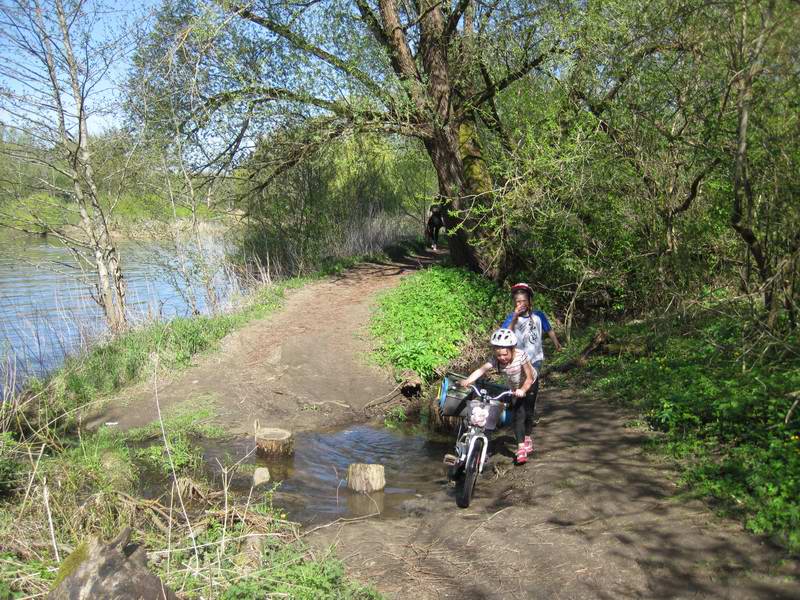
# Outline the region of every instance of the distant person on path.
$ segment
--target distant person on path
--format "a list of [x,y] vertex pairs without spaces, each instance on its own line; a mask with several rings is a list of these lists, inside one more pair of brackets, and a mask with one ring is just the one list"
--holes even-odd
[[505,376],[508,386],[515,395],[512,406],[512,424],[517,444],[515,460],[518,465],[527,462],[528,448],[527,440],[531,440],[530,436],[525,437],[528,422],[533,416],[528,414],[529,405],[527,395],[530,389],[535,383],[536,374],[532,368],[526,353],[517,347],[518,341],[516,335],[510,329],[502,328],[497,330],[492,334],[490,342],[493,349],[493,354],[488,361],[474,371],[465,379],[455,384],[461,387],[468,387],[488,372],[493,371]]
[[535,372],[535,381],[526,398],[528,406],[524,440],[528,453],[533,452],[532,430],[534,421],[535,406],[539,389],[539,377],[544,359],[543,344],[543,334],[547,333],[555,347],[556,351],[561,351],[562,347],[544,312],[532,310],[533,289],[526,283],[519,283],[511,287],[512,295],[515,307],[513,312],[506,318],[501,327],[510,329],[515,333],[517,340],[517,348],[525,352]]
[[441,208],[438,206],[432,206],[430,210],[430,214],[427,222],[426,231],[427,236],[431,242],[432,250],[437,250],[438,239],[439,235],[439,230],[443,227],[444,223],[441,213]]

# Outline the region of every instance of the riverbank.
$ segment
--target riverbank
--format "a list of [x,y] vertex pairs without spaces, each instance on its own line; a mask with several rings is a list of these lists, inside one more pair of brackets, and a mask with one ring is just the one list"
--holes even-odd
[[[300,396],[323,392],[321,400],[293,401],[284,408],[296,415],[296,429],[327,427],[338,418],[343,422],[358,420],[359,399],[372,399],[366,384],[375,386],[376,396],[391,392],[394,386],[385,373],[364,359],[369,345],[353,336],[364,329],[375,292],[395,284],[407,271],[417,269],[422,258],[402,263],[378,260],[332,276],[292,281],[262,289],[239,311],[228,315],[179,319],[134,331],[71,360],[49,379],[32,383],[21,396],[3,404],[3,431],[0,461],[3,501],[0,507],[0,580],[7,582],[3,593],[45,594],[56,578],[59,562],[90,536],[114,537],[124,523],[135,526],[134,541],[146,547],[153,570],[183,597],[243,598],[266,593],[287,593],[296,598],[373,598],[371,590],[344,580],[341,565],[329,553],[312,551],[301,542],[299,531],[283,511],[272,506],[270,487],[234,493],[230,480],[251,477],[245,462],[218,454],[219,470],[207,470],[201,440],[224,434],[229,445],[235,431],[251,431],[252,423],[235,397],[220,395],[218,405],[200,390],[205,384],[220,386],[221,392],[275,390],[273,406],[255,399],[260,418],[273,423],[281,403],[269,370],[274,366]],[[100,402],[124,415],[135,415],[142,428],[102,413],[91,427],[86,419],[97,412]],[[170,402],[170,386],[191,385],[199,394],[188,398],[181,392]],[[248,373],[265,377],[265,388],[245,378]],[[230,415],[239,410],[241,429],[232,428]],[[138,405],[130,396],[137,393],[150,395]],[[201,354],[215,347],[226,335],[221,352]],[[206,369],[202,386],[197,378],[198,369]],[[292,373],[282,367],[281,356],[288,360]],[[224,357],[232,360],[228,367],[217,362]],[[312,366],[308,362],[307,352],[315,352]],[[11,433],[24,430],[25,439]],[[363,382],[354,374],[363,370]]]

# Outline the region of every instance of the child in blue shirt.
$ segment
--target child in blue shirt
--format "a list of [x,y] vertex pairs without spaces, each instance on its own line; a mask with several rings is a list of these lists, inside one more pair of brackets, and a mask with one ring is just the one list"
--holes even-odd
[[543,344],[543,335],[547,334],[555,345],[556,351],[561,351],[562,347],[544,312],[532,310],[532,304],[533,290],[527,283],[518,283],[511,288],[515,308],[503,323],[501,327],[511,329],[517,337],[517,348],[525,351],[536,373],[535,383],[525,398],[528,404],[526,412],[525,431],[525,443],[529,454],[533,451],[533,443],[531,435],[533,425],[535,405],[539,388],[539,375],[544,359]]

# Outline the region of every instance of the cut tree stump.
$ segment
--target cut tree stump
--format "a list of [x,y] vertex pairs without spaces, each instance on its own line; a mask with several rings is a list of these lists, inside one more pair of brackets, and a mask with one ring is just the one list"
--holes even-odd
[[260,427],[258,419],[254,424],[256,448],[257,454],[263,456],[286,456],[291,455],[294,451],[294,438],[291,431],[277,428],[268,428]]
[[405,370],[400,375],[401,379],[400,390],[403,395],[408,398],[417,396],[421,393],[422,381],[420,377],[413,371],[409,370]]
[[385,473],[383,465],[355,463],[349,466],[347,480],[348,488],[356,492],[368,493],[383,490],[385,486]]

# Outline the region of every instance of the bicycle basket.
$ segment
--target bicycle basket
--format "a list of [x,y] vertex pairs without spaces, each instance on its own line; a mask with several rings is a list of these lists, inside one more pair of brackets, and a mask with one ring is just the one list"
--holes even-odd
[[505,405],[502,401],[494,400],[489,402],[489,413],[485,427],[488,430],[493,430],[503,423],[503,419],[505,415]]
[[439,406],[443,416],[466,416],[467,412],[467,399],[471,392],[470,390],[456,387],[453,382],[459,378],[457,375],[447,375],[442,381],[440,388],[439,399]]

